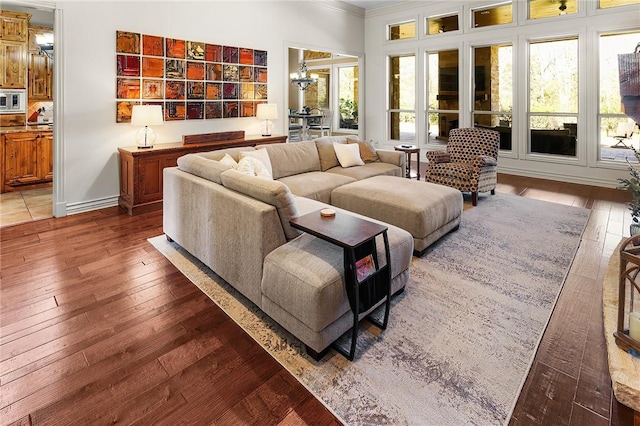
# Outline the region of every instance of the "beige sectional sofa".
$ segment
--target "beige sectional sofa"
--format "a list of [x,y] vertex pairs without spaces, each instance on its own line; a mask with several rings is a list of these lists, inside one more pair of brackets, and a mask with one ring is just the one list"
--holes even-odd
[[[187,155],[178,159],[178,167],[164,169],[163,224],[166,235],[200,260],[305,344],[310,355],[318,358],[341,335],[351,328],[353,319],[344,285],[343,253],[341,248],[310,235],[301,233],[288,224],[291,218],[329,207],[334,189],[356,182],[363,182],[374,176],[395,176],[403,182],[404,156],[401,152],[378,150],[378,161],[347,168],[340,167],[333,148],[333,142],[346,143],[345,137],[327,137],[313,141],[266,145],[254,148],[267,150],[274,180],[245,175],[218,161],[228,154],[238,161],[241,152],[254,149],[249,146]],[[392,295],[401,292],[408,280],[414,242],[411,233],[385,222],[388,227],[391,261]],[[380,237],[377,247],[381,250],[384,246]],[[373,185],[365,191],[376,192]],[[341,214],[347,211],[334,207]],[[384,253],[378,256],[384,263]]]

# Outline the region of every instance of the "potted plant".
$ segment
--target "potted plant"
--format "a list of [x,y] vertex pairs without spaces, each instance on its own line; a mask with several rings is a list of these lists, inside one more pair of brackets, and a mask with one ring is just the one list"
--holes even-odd
[[631,163],[627,157],[628,168],[630,176],[629,178],[622,178],[618,179],[620,184],[619,188],[627,190],[631,195],[631,200],[628,204],[629,209],[631,212],[633,222],[630,227],[630,231],[631,235],[640,234],[640,154],[633,146],[631,148],[638,163]]
[[348,99],[340,98],[339,103],[339,108],[342,120],[348,127],[353,124],[357,118],[358,114],[358,106],[356,101]]

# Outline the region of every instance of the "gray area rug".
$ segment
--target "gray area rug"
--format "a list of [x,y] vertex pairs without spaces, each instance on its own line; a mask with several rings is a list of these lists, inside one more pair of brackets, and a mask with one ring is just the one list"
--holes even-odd
[[480,199],[478,206],[465,211],[459,230],[449,234],[432,246],[422,258],[413,258],[410,280],[404,293],[393,300],[389,325],[384,333],[364,320],[361,324],[356,360],[350,362],[332,350],[318,364],[306,356],[303,345],[206,267],[164,236],[154,237],[149,241],[327,406],[348,425],[401,424],[421,425],[506,424],[510,416],[578,246],[589,215],[588,209],[564,206],[505,194]]

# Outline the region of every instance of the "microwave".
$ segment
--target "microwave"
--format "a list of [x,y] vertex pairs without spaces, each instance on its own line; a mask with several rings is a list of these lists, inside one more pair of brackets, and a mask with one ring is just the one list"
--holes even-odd
[[26,89],[0,89],[0,114],[20,114],[26,112]]

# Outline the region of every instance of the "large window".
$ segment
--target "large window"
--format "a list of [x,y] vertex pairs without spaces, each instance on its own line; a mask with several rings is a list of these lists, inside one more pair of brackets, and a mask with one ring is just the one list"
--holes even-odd
[[490,128],[500,133],[500,150],[512,150],[512,130],[513,92],[512,74],[513,56],[511,43],[482,47],[473,48],[474,67],[473,82],[474,93],[473,110],[473,121],[476,126]]
[[405,55],[401,56],[393,56],[389,58],[390,83],[388,112],[390,132],[390,139],[394,140],[409,141],[415,141],[415,135],[416,131],[415,122],[415,55]]
[[458,49],[427,53],[428,80],[427,85],[428,95],[427,118],[427,138],[430,143],[446,143],[450,130],[459,127],[459,91],[458,82],[459,66]]
[[338,66],[338,88],[339,110],[339,129],[358,129],[358,93],[359,89],[358,80],[358,66],[352,65],[348,66]]
[[530,131],[529,146],[529,152],[534,153],[576,157],[577,135],[578,104],[578,38],[529,43],[529,127]]
[[[630,146],[640,150],[640,136],[633,120],[624,113],[624,108],[626,100],[621,97],[621,92],[626,89],[619,82],[627,79],[619,73],[619,62],[622,62],[623,69],[627,58],[635,55],[623,55],[633,53],[636,45],[640,39],[640,32],[629,33],[605,34],[600,36],[600,62],[599,73],[600,81],[599,88],[600,92],[599,111],[599,159],[611,161],[625,161],[628,157],[629,161],[636,161]],[[629,113],[631,108],[627,108]]]

